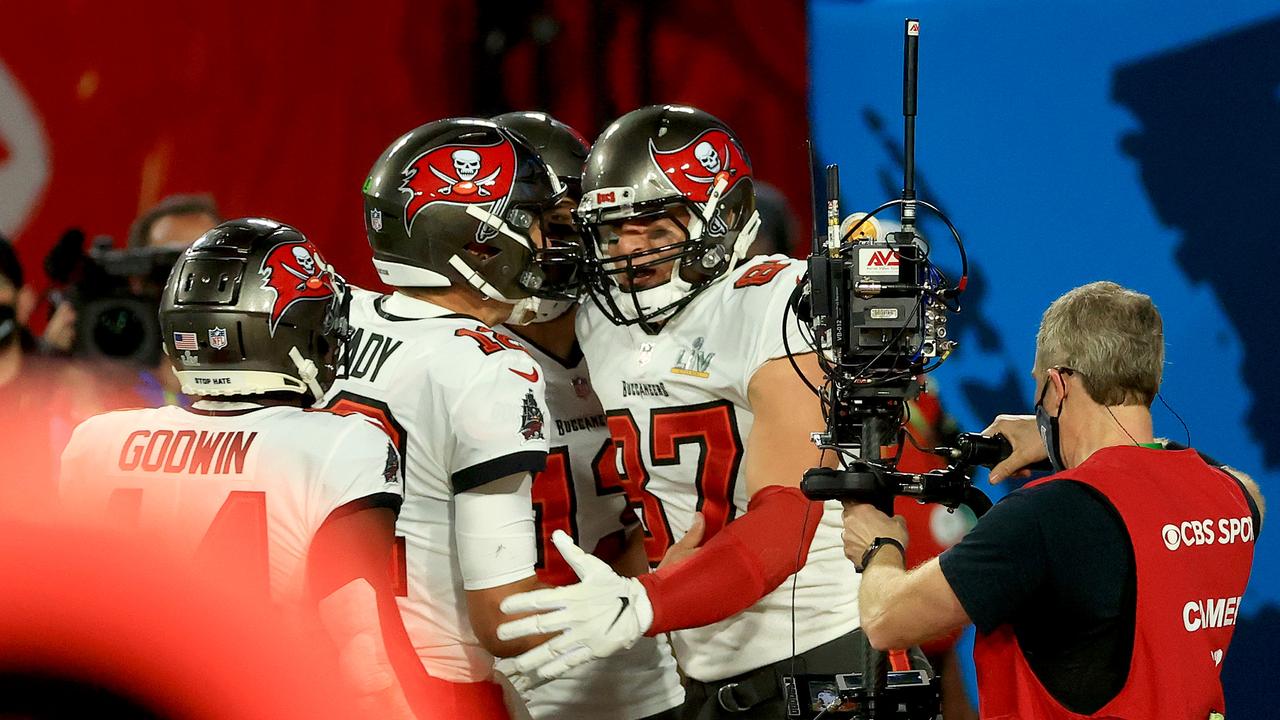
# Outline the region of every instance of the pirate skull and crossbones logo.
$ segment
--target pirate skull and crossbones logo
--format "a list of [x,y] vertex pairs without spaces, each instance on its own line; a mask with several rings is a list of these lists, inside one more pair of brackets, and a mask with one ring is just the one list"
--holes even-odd
[[466,195],[477,194],[483,198],[491,194],[489,188],[494,184],[501,170],[501,166],[478,180],[483,160],[478,152],[468,149],[457,149],[450,154],[456,177],[451,177],[433,165],[429,166],[431,172],[447,184],[436,191],[439,195]]
[[286,262],[281,264],[284,269],[300,281],[295,289],[300,291],[304,288],[313,289],[319,288],[322,282],[318,272],[321,268],[309,250],[304,247],[298,246],[291,249],[297,268]]
[[[650,154],[657,168],[678,192],[696,203],[708,203],[717,192],[723,197],[732,191],[739,182],[751,178],[750,163],[732,137],[721,128],[709,128],[679,147],[669,150],[660,150],[654,140],[650,138]],[[713,236],[721,236],[728,232],[728,221],[719,207],[709,210],[706,229]]]
[[688,179],[701,184],[714,184],[723,176],[727,182],[735,171],[729,166],[731,155],[726,147],[723,152],[716,149],[712,143],[704,140],[696,145],[693,150],[694,156],[707,175],[694,174],[685,169],[684,174]]

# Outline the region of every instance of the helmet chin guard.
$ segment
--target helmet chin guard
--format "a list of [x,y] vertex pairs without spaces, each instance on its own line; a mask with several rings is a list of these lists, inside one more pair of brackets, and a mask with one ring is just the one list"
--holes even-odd
[[[727,277],[728,273],[722,273],[705,282],[696,285],[686,280],[681,270],[683,264],[696,258],[681,256],[670,260],[673,264],[671,278],[662,285],[633,292],[623,289],[618,282],[618,273],[609,274],[609,283],[592,285],[592,296],[597,305],[618,324],[642,324],[652,333],[652,323],[661,324],[670,319],[698,293]],[[730,268],[737,266],[745,256],[761,225],[759,211],[754,211],[737,237],[727,263]],[[720,245],[712,245],[704,251],[702,258],[714,257],[712,264],[720,263],[724,255]],[[701,221],[695,217],[690,220],[690,234],[701,231]],[[599,301],[595,294],[603,289],[608,294],[607,305]],[[611,261],[597,258],[598,264],[607,265]],[[713,256],[718,250],[720,257]]]
[[570,309],[576,305],[578,301],[533,297],[518,300],[512,307],[512,311],[504,324],[515,325],[524,325],[548,322],[562,316]]

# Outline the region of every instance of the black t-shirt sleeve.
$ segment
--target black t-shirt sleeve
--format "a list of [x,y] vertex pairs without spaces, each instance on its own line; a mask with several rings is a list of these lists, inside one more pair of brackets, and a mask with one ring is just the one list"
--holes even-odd
[[1038,489],[1016,490],[993,507],[961,541],[940,556],[940,567],[950,586],[979,631],[987,632],[1012,621],[1045,581],[1047,566],[1046,550],[1037,515],[1042,504]]

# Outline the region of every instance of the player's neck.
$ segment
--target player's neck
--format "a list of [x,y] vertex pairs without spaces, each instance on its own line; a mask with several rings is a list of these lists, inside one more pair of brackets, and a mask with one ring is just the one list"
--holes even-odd
[[153,371],[153,374],[163,391],[170,393],[177,394],[181,393],[181,383],[174,371],[171,360],[167,357],[161,357],[159,363]]
[[549,321],[518,326],[508,326],[515,334],[530,341],[562,361],[567,362],[572,354],[576,341],[574,327],[577,308],[576,305],[559,317]]
[[0,386],[4,386],[15,379],[21,371],[22,361],[22,350],[20,342],[15,337],[0,353]]
[[511,311],[511,305],[492,300],[467,287],[452,286],[445,288],[396,288],[396,292],[412,298],[428,302],[460,314],[472,316],[491,326],[499,324],[508,318]]

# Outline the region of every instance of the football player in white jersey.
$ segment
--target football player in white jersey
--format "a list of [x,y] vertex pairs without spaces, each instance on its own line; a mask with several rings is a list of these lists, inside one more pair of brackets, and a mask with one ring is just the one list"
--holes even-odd
[[353,335],[344,365],[348,372],[331,390],[325,402],[333,412],[362,412],[380,421],[401,449],[407,490],[396,528],[404,548],[406,586],[399,602],[411,638],[426,672],[449,684],[448,706],[457,717],[505,717],[502,689],[494,680],[493,656],[514,655],[539,640],[498,641],[499,603],[510,594],[537,587],[534,517],[530,499],[532,476],[546,466],[547,436],[543,382],[539,367],[519,343],[493,327],[513,316],[525,316],[544,277],[531,258],[540,236],[539,218],[563,195],[563,186],[524,140],[486,120],[461,118],[431,122],[396,139],[374,164],[364,188],[365,221],[375,267],[394,292],[385,295],[355,289],[350,314]]
[[[581,172],[589,150],[585,140],[572,128],[541,112],[514,112],[494,117],[495,122],[524,136],[568,189],[555,208],[544,214],[542,246],[534,255],[547,277],[541,289],[544,296],[533,309],[531,324],[510,327],[542,369],[548,410],[547,431],[550,450],[546,469],[534,476],[532,495],[538,531],[538,577],[549,586],[576,583],[577,577],[551,541],[553,531],[559,529],[626,576],[648,573],[642,533],[616,471],[615,455],[601,403],[592,388],[589,371],[573,330],[580,290],[577,262],[583,246],[569,215],[581,198]],[[523,692],[533,719],[590,720],[606,715],[620,720],[673,719],[685,696],[666,635],[642,638],[628,651],[576,667],[562,676]]]
[[307,410],[334,380],[337,355],[347,335],[345,285],[302,233],[274,221],[251,218],[222,223],[202,236],[178,261],[165,288],[161,312],[162,340],[185,393],[198,398],[191,408],[168,407],[111,412],[85,420],[75,431],[63,454],[60,489],[64,506],[73,516],[123,525],[156,538],[193,562],[231,571],[249,589],[288,607],[317,608],[320,620],[335,639],[342,664],[375,711],[409,717],[396,675],[407,685],[430,681],[416,663],[396,606],[389,576],[395,517],[403,499],[398,454],[379,427],[363,419]]
[[[576,328],[620,456],[618,460],[646,528],[650,562],[658,564],[674,540],[693,529],[705,538],[699,550],[638,579],[622,578],[557,535],[556,542],[582,579],[578,585],[535,591],[504,602],[507,612],[552,610],[502,626],[502,637],[565,630],[561,635],[515,660],[519,669],[544,677],[629,646],[641,636],[669,631],[688,684],[684,717],[780,717],[786,715],[781,678],[794,661],[808,673],[849,672],[863,655],[856,604],[857,576],[842,555],[839,503],[811,503],[797,489],[805,470],[836,458],[823,456],[810,441],[810,433],[825,427],[818,400],[792,368],[787,351],[806,349],[798,322],[783,319],[805,265],[780,255],[740,261],[758,226],[749,160],[733,133],[720,121],[696,108],[666,105],[637,109],[614,122],[594,143],[585,170],[578,219],[594,242],[589,281],[594,301],[579,312]],[[795,358],[812,382],[822,382],[812,354]]]

